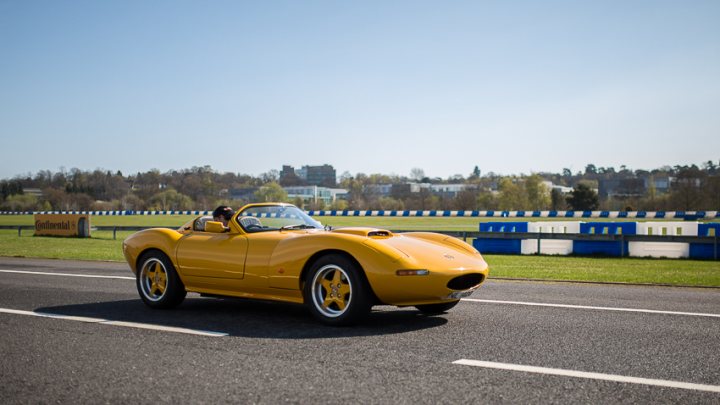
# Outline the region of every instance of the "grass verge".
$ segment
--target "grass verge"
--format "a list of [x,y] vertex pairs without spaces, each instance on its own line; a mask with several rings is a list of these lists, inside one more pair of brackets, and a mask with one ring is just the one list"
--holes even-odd
[[621,258],[550,256],[485,255],[485,259],[490,265],[492,277],[524,278],[550,280],[564,280],[581,281],[679,285],[720,287],[720,261],[689,260],[681,259]]
[[118,232],[118,240],[113,240],[111,231],[92,231],[92,238],[85,239],[75,238],[49,237],[32,237],[32,231],[26,231],[18,238],[17,231],[9,230],[0,230],[0,256],[85,260],[124,261],[124,257],[122,253],[122,240],[131,234],[131,232]]

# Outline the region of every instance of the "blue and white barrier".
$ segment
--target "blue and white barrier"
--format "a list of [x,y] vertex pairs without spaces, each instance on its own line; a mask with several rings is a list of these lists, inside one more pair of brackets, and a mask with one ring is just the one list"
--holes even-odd
[[[474,245],[480,252],[495,253],[526,254],[537,254],[539,249],[541,254],[560,255],[568,255],[573,253],[573,240],[543,240],[539,248],[536,239],[500,239],[480,237],[474,240]],[[563,234],[571,234],[580,233],[580,221],[568,221],[542,222],[494,222],[480,223],[479,228],[480,232],[523,232]]]
[[[510,239],[484,238],[480,236],[473,241],[474,247],[483,253],[516,254],[537,254],[539,246],[541,254],[567,255],[571,254],[588,255],[602,255],[619,257],[625,255],[636,257],[696,258],[714,258],[713,245],[700,243],[628,241],[622,240],[608,240],[604,241],[569,239],[544,239],[539,245],[537,239]],[[668,236],[720,236],[720,223],[672,222],[569,222],[486,222],[479,225],[480,232],[526,233],[538,233],[604,235],[645,235]]]
[[496,211],[492,210],[482,211],[456,210],[406,210],[402,211],[394,210],[311,210],[307,213],[312,216],[361,216],[410,217],[485,217],[508,218],[631,218],[654,219],[684,219],[690,217],[694,219],[713,219],[717,217],[719,211]]
[[[473,217],[498,218],[611,218],[664,219],[713,219],[718,218],[718,211],[566,211],[499,211],[489,210],[485,211],[455,210],[310,210],[305,212],[311,216],[372,217]],[[105,216],[143,215],[210,215],[212,211],[191,210],[147,211],[123,210],[119,211],[27,211],[23,212],[9,211],[0,211],[0,215],[56,214],[79,214]]]
[[[689,256],[693,258],[714,258],[714,246],[706,244],[690,243],[689,250]],[[720,235],[720,223],[707,223],[698,225],[698,236],[714,236],[716,237]]]

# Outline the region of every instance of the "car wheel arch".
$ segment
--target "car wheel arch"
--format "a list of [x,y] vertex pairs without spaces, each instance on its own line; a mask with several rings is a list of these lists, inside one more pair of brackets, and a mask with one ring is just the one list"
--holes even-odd
[[146,249],[139,253],[137,257],[135,266],[138,272],[143,264],[143,259],[145,259],[149,254],[153,252],[157,252],[162,254],[166,256],[170,261],[177,268],[176,264],[173,259],[171,255],[159,248],[155,247],[151,247]]
[[315,262],[324,256],[333,255],[342,255],[353,263],[360,271],[360,276],[371,294],[373,299],[376,303],[380,303],[369,282],[364,268],[354,256],[346,251],[337,249],[325,249],[327,250],[322,250],[315,253],[305,262],[299,278],[299,287],[300,291],[303,291],[307,280],[307,276]]

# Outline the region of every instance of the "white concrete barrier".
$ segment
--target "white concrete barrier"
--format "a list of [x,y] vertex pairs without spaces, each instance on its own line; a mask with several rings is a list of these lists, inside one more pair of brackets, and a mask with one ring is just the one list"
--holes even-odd
[[[567,234],[569,233],[576,234],[580,232],[580,221],[559,221],[555,222],[528,222],[528,232],[532,232],[560,234]],[[570,255],[573,251],[573,244],[572,240],[556,240],[541,240],[540,247],[540,253],[550,255]],[[538,254],[538,241],[535,239],[526,239],[521,241],[521,254]]]
[[[687,258],[690,254],[690,245],[687,243],[665,242],[629,242],[629,255],[635,257],[648,257]],[[698,236],[698,222],[637,222],[637,235],[643,235],[682,236]]]

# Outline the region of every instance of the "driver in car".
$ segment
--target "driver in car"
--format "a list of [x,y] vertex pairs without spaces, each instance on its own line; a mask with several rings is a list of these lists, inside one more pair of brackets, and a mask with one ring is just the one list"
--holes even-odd
[[234,210],[227,206],[218,206],[213,212],[212,217],[213,215],[213,221],[220,222],[226,227],[228,226],[228,222],[234,214]]

